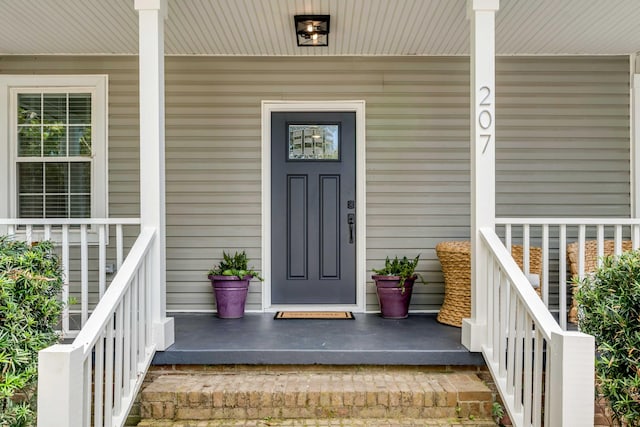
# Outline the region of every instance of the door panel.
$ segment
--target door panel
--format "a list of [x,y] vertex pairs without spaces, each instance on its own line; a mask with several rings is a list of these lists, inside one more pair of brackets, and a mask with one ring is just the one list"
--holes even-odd
[[349,214],[355,215],[355,113],[345,112],[301,112],[272,113],[272,148],[271,152],[272,186],[272,280],[272,304],[356,304],[356,247],[355,224],[349,225]]

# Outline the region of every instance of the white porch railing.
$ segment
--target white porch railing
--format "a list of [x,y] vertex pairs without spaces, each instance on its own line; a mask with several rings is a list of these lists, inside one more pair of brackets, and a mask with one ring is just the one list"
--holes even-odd
[[66,427],[119,427],[123,425],[155,352],[152,334],[151,305],[150,297],[152,285],[149,272],[154,267],[151,262],[150,248],[155,236],[155,229],[144,228],[105,294],[72,344],[56,345],[40,351],[38,370],[38,427]]
[[493,229],[480,229],[482,240],[489,253],[487,269],[487,319],[477,319],[487,326],[486,344],[482,346],[482,352],[514,426],[586,427],[593,426],[594,406],[594,367],[595,345],[593,337],[582,333],[563,331],[538,296]]
[[[76,219],[0,219],[0,234],[5,234],[30,243],[43,240],[53,240],[60,257],[63,271],[63,280],[62,299],[65,304],[60,323],[62,337],[73,338],[86,323],[91,309],[104,294],[108,284],[109,274],[107,260],[112,260],[116,271],[121,268],[125,255],[124,236],[124,226],[132,226],[136,228],[134,235],[138,235],[140,222],[139,218],[104,218]],[[69,304],[71,294],[78,295],[79,310]],[[97,289],[97,294],[90,302],[90,295],[95,294]],[[90,288],[90,283],[95,285],[96,289]]]
[[[575,218],[497,218],[496,223],[497,232],[503,236],[504,245],[509,249],[512,243],[522,244],[526,260],[523,265],[528,268],[530,247],[537,246],[542,248],[542,271],[541,284],[543,292],[543,300],[548,307],[558,308],[560,325],[565,331],[567,327],[567,283],[571,278],[567,271],[567,243],[578,242],[578,275],[582,278],[585,274],[585,248],[587,240],[596,240],[598,264],[604,253],[605,241],[610,240],[614,241],[615,254],[621,254],[624,240],[631,240],[633,249],[637,249],[640,244],[640,219],[617,219],[599,218],[595,219]],[[549,290],[554,289],[557,282],[557,300],[551,300]]]

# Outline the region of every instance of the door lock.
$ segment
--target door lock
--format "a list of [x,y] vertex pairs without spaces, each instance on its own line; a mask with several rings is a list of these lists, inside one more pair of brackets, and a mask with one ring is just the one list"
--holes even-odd
[[355,201],[353,200],[348,200],[347,203],[347,208],[350,209],[354,209],[355,207]]
[[350,244],[354,243],[354,232],[355,218],[355,214],[351,213],[350,212],[347,216],[347,220],[349,227],[349,242]]

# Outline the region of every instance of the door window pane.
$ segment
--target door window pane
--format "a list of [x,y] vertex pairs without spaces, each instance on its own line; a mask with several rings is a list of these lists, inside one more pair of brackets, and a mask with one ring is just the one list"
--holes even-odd
[[299,124],[288,125],[288,160],[339,160],[339,125]]

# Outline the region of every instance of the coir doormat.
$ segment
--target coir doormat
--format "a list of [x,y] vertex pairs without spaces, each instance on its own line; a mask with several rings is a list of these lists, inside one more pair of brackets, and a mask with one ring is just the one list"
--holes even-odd
[[355,318],[352,312],[342,311],[278,311],[274,318],[277,319],[332,319],[341,320],[343,319],[352,320]]

